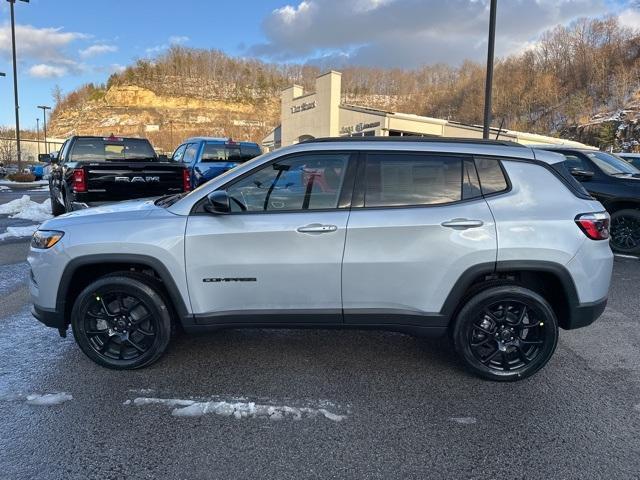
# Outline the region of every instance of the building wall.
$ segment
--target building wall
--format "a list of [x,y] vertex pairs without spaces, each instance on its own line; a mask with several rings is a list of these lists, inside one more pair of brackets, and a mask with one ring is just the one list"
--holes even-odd
[[305,95],[301,86],[295,85],[283,91],[281,99],[281,133],[283,146],[297,143],[301,137],[322,137],[339,135],[339,114],[341,83],[341,73],[332,71],[321,76],[316,79],[315,92]]
[[348,107],[339,107],[339,127],[337,135],[344,136],[365,132],[374,131],[376,136],[386,135],[386,114],[365,112]]

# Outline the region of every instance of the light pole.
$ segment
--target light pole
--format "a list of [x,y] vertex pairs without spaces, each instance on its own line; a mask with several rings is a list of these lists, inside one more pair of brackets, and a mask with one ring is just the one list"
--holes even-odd
[[[18,171],[22,171],[20,138],[19,115],[18,88],[17,73],[16,48],[15,35],[15,26],[14,5],[17,0],[7,0],[10,4],[11,35],[12,37],[12,52],[13,68],[14,92],[15,114],[15,123],[16,137],[17,155]],[[29,0],[28,0],[19,0],[28,4]]]
[[492,87],[494,63],[495,37],[496,20],[497,0],[491,0],[490,9],[489,34],[488,43],[487,64],[485,90],[484,118],[483,121],[483,139],[489,139],[492,104]]
[[36,118],[36,130],[37,140],[37,144],[38,158],[40,154],[40,150],[39,133],[39,118]]
[[47,140],[46,125],[46,110],[50,110],[51,108],[52,107],[42,105],[37,107],[43,110],[43,128],[44,140],[45,154],[49,153],[48,148]]

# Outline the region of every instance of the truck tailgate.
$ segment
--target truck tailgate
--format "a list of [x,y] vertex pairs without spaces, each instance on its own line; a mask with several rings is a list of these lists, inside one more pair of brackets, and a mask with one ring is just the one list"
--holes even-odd
[[182,192],[184,187],[183,180],[183,172],[184,168],[180,165],[156,162],[101,162],[83,165],[87,182],[87,191],[93,200],[113,201],[136,198],[158,196],[173,193]]

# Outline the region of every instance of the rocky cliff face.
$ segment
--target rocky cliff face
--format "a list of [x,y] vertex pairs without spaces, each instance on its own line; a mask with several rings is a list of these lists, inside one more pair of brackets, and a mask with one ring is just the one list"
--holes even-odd
[[267,132],[277,124],[279,115],[279,98],[251,103],[180,96],[158,95],[151,90],[133,85],[126,86],[114,86],[82,102],[76,106],[57,111],[51,120],[50,129],[52,136],[64,138],[74,134],[87,135],[135,135],[149,137],[156,147],[169,152],[186,137],[198,135],[217,136],[229,136],[238,140],[260,141]]

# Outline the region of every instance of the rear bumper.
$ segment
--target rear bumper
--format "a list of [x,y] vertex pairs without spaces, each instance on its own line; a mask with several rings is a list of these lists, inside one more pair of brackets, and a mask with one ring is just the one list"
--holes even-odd
[[607,304],[607,297],[598,301],[579,304],[570,311],[570,315],[565,327],[568,330],[576,329],[590,325],[601,316],[605,309]]

